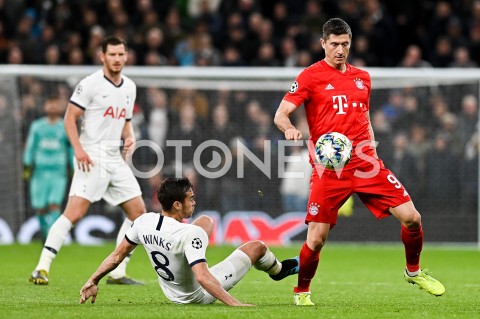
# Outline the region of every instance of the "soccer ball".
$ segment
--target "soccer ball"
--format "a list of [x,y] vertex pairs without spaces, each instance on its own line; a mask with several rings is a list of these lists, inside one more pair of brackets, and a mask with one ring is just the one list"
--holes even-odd
[[336,132],[329,132],[319,137],[315,145],[315,155],[318,162],[323,166],[328,169],[335,169],[344,167],[349,161],[351,157],[352,151],[352,144],[350,140],[344,135],[340,133]]

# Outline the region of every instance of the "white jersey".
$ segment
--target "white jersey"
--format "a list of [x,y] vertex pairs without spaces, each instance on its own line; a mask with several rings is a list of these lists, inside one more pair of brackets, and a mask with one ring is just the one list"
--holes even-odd
[[80,80],[69,102],[85,110],[81,127],[80,140],[83,147],[87,150],[113,149],[116,154],[120,148],[118,144],[114,147],[107,145],[110,141],[117,144],[121,139],[122,131],[126,121],[131,120],[133,113],[133,109],[136,96],[136,86],[134,82],[126,76],[122,75],[122,82],[117,86],[105,77],[102,69]]
[[145,247],[152,265],[156,271],[159,278],[159,283],[166,297],[174,302],[181,303],[198,303],[205,295],[203,289],[195,278],[194,274],[190,267],[200,262],[206,262],[205,254],[209,239],[205,231],[198,226],[179,222],[175,219],[154,213],[148,213],[142,215],[136,219],[126,234],[126,239],[131,243],[137,245],[141,244]]

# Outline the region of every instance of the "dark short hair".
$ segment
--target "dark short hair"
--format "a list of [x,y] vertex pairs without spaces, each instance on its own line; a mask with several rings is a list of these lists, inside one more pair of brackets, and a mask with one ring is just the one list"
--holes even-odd
[[111,35],[104,38],[101,44],[103,54],[104,53],[106,53],[108,44],[109,45],[119,45],[123,44],[125,48],[126,52],[128,50],[127,41],[122,38],[117,36]]
[[163,210],[167,211],[171,210],[175,201],[183,202],[186,197],[186,193],[192,189],[192,184],[186,176],[182,178],[168,178],[163,181],[157,191],[157,197],[161,205]]
[[351,39],[352,35],[352,32],[350,26],[343,20],[339,18],[332,18],[326,22],[323,26],[323,30],[322,39],[327,40],[330,35],[333,34],[338,36],[339,35],[348,34]]

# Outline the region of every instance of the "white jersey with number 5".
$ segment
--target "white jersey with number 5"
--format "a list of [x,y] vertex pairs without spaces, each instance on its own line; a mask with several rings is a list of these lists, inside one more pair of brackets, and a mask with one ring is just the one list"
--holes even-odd
[[[102,150],[106,149],[108,141],[119,142],[125,122],[131,120],[133,113],[133,109],[136,96],[136,86],[134,82],[126,76],[122,75],[122,81],[118,86],[105,77],[102,69],[101,69],[83,79],[77,86],[70,100],[70,102],[84,110],[83,121],[81,126],[80,141],[84,148],[91,150],[100,150],[100,145],[104,146]],[[108,148],[118,151],[118,144],[116,147]]]
[[149,258],[159,278],[159,283],[166,297],[174,302],[181,303],[198,303],[205,295],[202,288],[195,278],[194,274],[190,267],[200,262],[206,262],[205,252],[208,245],[208,237],[205,231],[198,226],[179,222],[175,219],[154,213],[148,213],[142,215],[136,219],[126,234],[126,239],[132,244],[138,245],[142,244],[145,248],[149,256]]

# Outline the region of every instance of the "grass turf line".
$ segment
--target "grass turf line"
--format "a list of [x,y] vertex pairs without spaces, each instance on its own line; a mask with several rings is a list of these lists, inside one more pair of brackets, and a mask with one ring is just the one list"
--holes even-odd
[[[99,264],[114,248],[113,243],[102,246],[80,246],[76,244],[64,247],[52,265],[49,286],[34,286],[28,282],[28,276],[35,266],[41,249],[39,244],[0,246],[0,318],[193,318],[197,319],[226,318],[303,318],[310,316],[317,318],[437,318],[476,318],[480,312],[480,251],[473,248],[426,245],[422,257],[422,266],[430,269],[435,277],[445,284],[447,291],[443,297],[434,297],[405,282],[402,274],[404,262],[402,245],[386,245],[368,244],[350,245],[331,243],[324,248],[317,273],[311,287],[314,307],[297,307],[292,305],[292,290],[296,283],[296,275],[275,283],[265,273],[252,269],[247,275],[230,293],[240,300],[258,306],[249,308],[238,308],[228,307],[218,302],[212,305],[175,305],[166,299],[159,288],[155,273],[142,246],[137,248],[128,267],[129,275],[145,282],[146,286],[106,286],[104,279],[100,284],[100,290],[96,304],[78,305],[80,288]],[[210,266],[227,256],[235,248],[231,246],[210,247],[207,256]],[[297,256],[300,246],[270,248],[280,259]]]

